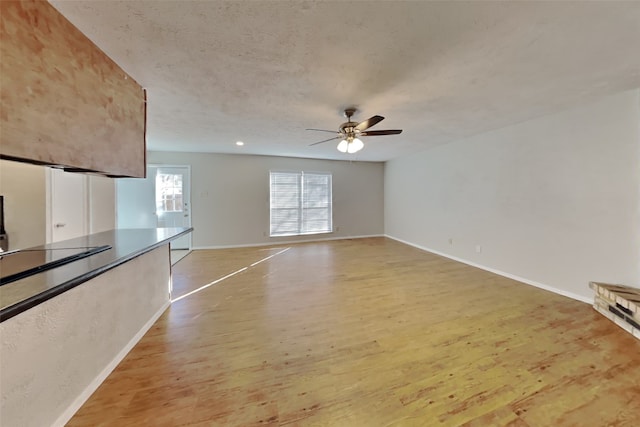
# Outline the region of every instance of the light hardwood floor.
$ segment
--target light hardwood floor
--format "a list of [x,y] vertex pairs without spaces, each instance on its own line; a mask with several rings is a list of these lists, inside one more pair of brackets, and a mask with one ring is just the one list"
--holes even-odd
[[[69,426],[263,426],[267,425],[334,426],[502,426],[637,426],[640,419],[640,342],[584,304],[383,238],[292,245],[287,247],[194,251],[174,267],[174,297],[184,295],[237,270],[249,268],[174,303],[72,419]],[[271,255],[276,256],[255,265],[250,265]]]

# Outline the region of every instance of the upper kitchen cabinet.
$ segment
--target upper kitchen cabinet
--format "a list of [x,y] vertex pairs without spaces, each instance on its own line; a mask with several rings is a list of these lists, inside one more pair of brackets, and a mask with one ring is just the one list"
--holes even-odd
[[143,88],[46,1],[2,1],[0,3],[0,90],[1,94],[0,129],[0,157],[39,164],[58,165],[69,170],[95,172],[112,176],[145,177],[146,150],[145,141],[146,110],[145,93]]

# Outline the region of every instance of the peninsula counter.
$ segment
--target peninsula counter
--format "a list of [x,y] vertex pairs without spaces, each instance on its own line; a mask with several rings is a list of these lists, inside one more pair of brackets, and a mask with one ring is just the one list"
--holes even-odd
[[111,245],[110,249],[50,270],[0,286],[0,303],[2,319],[0,326],[0,390],[2,397],[0,409],[0,425],[40,426],[65,424],[170,305],[171,272],[170,241],[190,232],[192,228],[170,228],[166,229],[126,229],[114,230],[42,246],[46,249]]

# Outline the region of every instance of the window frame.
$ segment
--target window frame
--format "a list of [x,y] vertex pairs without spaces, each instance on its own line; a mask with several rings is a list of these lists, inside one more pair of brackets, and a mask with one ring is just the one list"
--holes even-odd
[[[163,213],[180,213],[184,212],[184,199],[183,190],[184,192],[183,174],[161,172],[158,168],[155,178],[155,194],[156,212]],[[171,176],[172,180],[171,185],[163,185],[161,176]],[[175,176],[180,176],[180,186],[175,185]],[[171,204],[174,208],[170,210],[165,209]],[[175,191],[179,189],[179,194]],[[167,190],[171,190],[168,192],[164,192]]]
[[[269,170],[269,237],[279,237],[324,234],[333,232],[333,181],[331,172],[316,171]],[[274,175],[289,175],[297,177],[297,207],[274,207]],[[305,176],[311,177],[316,176],[321,176],[328,179],[326,190],[324,197],[326,206],[316,207],[305,207]],[[297,226],[295,230],[291,229],[278,232],[274,230],[274,212],[288,209],[296,209],[297,213]],[[328,215],[319,221],[327,221],[327,227],[322,229],[314,229],[310,231],[308,228],[309,224],[306,220],[310,211],[324,209],[328,210]]]

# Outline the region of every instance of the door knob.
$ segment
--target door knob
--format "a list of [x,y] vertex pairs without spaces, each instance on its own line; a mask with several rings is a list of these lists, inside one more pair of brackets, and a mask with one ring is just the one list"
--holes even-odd
[[55,226],[56,228],[60,228],[65,226],[67,224],[63,223],[56,223]]

